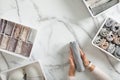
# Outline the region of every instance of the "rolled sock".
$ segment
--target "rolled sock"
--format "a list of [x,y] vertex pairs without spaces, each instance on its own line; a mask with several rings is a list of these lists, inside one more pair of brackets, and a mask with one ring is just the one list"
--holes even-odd
[[22,45],[22,41],[19,40],[17,43],[17,45],[15,51],[17,53],[21,53]]
[[73,52],[73,56],[74,58],[77,71],[79,71],[80,72],[85,70],[85,69],[82,59],[81,60],[80,50],[79,46],[77,42],[70,42],[70,45]]
[[1,42],[0,48],[5,49],[6,49],[8,44],[9,38],[9,37],[4,35]]
[[120,47],[118,46],[117,46],[114,53],[114,56],[120,59]]
[[113,26],[115,23],[115,21],[110,18],[106,21],[105,26],[109,28]]
[[25,67],[25,72],[28,78],[33,77],[37,77],[41,76],[41,74],[35,65],[29,65]]
[[116,23],[111,27],[111,30],[114,32],[118,32],[120,29],[120,24]]
[[23,27],[23,29],[20,35],[20,39],[23,41],[26,41],[29,35],[31,29],[27,27]]
[[32,43],[28,43],[24,42],[22,43],[21,54],[28,57],[29,57],[33,44]]
[[15,23],[8,21],[6,25],[4,33],[7,35],[11,36],[13,29],[15,25]]
[[1,63],[0,68],[0,72],[8,69],[8,66],[6,62],[1,54],[1,51],[0,53],[0,65]]
[[99,46],[101,41],[101,37],[99,36],[97,36],[94,41],[94,45],[95,43],[98,47]]
[[0,45],[3,37],[3,36],[4,35],[0,34]]
[[114,53],[115,49],[115,44],[110,43],[108,48],[107,51],[111,53]]
[[112,80],[109,76],[97,67],[95,67],[95,69],[91,72],[96,78],[96,80]]
[[15,26],[14,33],[13,34],[14,38],[18,39],[19,38],[22,27],[21,25],[17,24]]
[[114,39],[113,42],[118,45],[120,45],[120,37],[117,36],[119,35],[114,35]]
[[100,47],[105,50],[109,47],[109,43],[105,40],[107,39],[102,39],[100,43]]
[[106,39],[109,41],[113,41],[114,37],[114,36],[113,34],[111,30],[108,35],[107,33],[107,35]]
[[120,36],[120,29],[118,32],[118,36]]
[[14,52],[17,45],[17,41],[19,40],[12,38],[10,38],[8,44],[7,50]]
[[24,77],[24,73],[22,69],[18,69],[16,70],[15,70],[9,73],[8,78],[8,80],[25,80]]
[[109,31],[105,28],[103,28],[100,32],[100,34],[102,37],[106,37],[108,35]]

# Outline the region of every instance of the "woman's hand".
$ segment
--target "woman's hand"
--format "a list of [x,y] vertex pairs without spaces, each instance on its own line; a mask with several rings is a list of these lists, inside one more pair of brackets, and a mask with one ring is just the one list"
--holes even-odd
[[82,58],[83,62],[86,68],[87,67],[88,67],[90,63],[86,56],[84,52],[80,49],[80,54]]
[[69,76],[75,76],[75,67],[73,55],[71,48],[70,49],[70,54],[69,59],[70,65],[69,72]]

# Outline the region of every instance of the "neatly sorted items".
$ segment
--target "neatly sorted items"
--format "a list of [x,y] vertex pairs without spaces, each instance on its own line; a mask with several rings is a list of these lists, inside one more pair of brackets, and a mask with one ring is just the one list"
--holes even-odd
[[85,3],[92,16],[95,16],[104,11],[117,4],[118,2],[119,4],[119,0],[84,0]]
[[77,42],[73,41],[75,42],[70,42],[70,47],[72,51],[75,63],[76,67],[76,70],[80,72],[85,71],[85,67],[82,60],[80,53],[80,48]]
[[25,57],[29,57],[33,46],[33,43],[35,39],[36,34],[36,30],[29,27],[24,26],[13,22],[2,19],[0,19],[0,48],[14,53],[15,54],[19,54]]
[[119,60],[120,58],[120,23],[117,22],[110,18],[108,18],[98,32],[93,40],[93,45],[97,46],[99,48],[109,54],[112,55]]
[[39,61],[34,61],[36,62],[33,62],[23,66],[15,68],[16,69],[9,70],[5,72],[4,71],[1,75],[2,80],[46,80],[46,78],[44,72],[43,73],[41,65]]

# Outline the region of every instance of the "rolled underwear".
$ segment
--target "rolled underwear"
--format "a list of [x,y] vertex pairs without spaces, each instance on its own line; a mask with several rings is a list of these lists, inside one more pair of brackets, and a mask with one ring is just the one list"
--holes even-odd
[[114,53],[114,56],[120,59],[120,47],[118,46],[117,46]]
[[112,54],[113,54],[116,48],[115,49],[115,44],[109,43],[109,48],[108,46],[107,51],[111,53]]
[[114,37],[114,35],[111,30],[108,35],[107,33],[106,39],[109,41],[113,41]]
[[109,32],[106,28],[102,28],[100,32],[100,34],[102,37],[106,37],[109,33]]
[[120,29],[120,24],[116,23],[113,25],[112,24],[111,30],[114,32],[118,32]]
[[105,24],[105,27],[109,27],[108,28],[112,27],[112,25],[116,22],[114,21],[110,18],[108,19],[107,20]]
[[93,42],[95,45],[99,46],[101,41],[101,37],[99,36],[97,36]]
[[105,40],[107,39],[102,39],[100,43],[100,47],[105,50],[109,47],[109,43]]
[[17,69],[8,73],[8,80],[25,80],[24,77],[24,73],[23,69],[19,68],[21,69]]
[[70,46],[72,50],[75,63],[76,66],[76,70],[80,72],[85,71],[85,67],[82,60],[80,53],[80,48],[77,42],[73,41],[75,42],[70,42]]
[[120,45],[120,37],[117,36],[119,35],[115,35],[114,38],[113,43],[118,44],[116,45]]

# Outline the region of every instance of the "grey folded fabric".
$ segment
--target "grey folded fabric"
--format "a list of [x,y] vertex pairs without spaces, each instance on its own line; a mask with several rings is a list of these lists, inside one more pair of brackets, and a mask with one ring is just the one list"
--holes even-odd
[[110,1],[105,3],[99,6],[92,8],[90,8],[93,14],[96,15],[104,11],[118,3],[119,3],[119,0],[112,0]]
[[75,61],[75,63],[77,71],[81,72],[85,70],[85,69],[82,59],[81,60],[80,50],[79,46],[77,42],[70,42],[70,46],[72,50],[74,59]]
[[98,46],[99,46],[101,41],[101,37],[99,36],[97,36],[94,41],[93,43],[97,45]]

